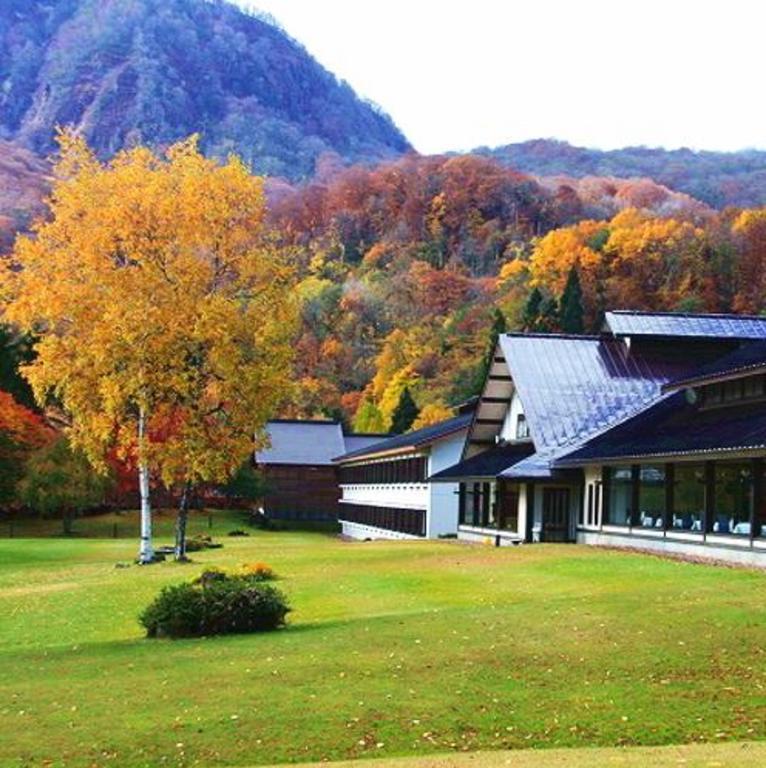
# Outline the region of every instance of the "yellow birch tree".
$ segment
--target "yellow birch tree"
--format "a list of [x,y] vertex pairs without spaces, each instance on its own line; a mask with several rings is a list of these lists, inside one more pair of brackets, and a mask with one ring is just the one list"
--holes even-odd
[[152,561],[149,475],[183,491],[175,555],[183,557],[189,491],[200,482],[224,482],[264,439],[264,425],[288,393],[297,311],[292,296],[294,273],[285,253],[271,245],[264,223],[265,203],[262,183],[235,157],[220,165],[200,155],[195,136],[174,146],[162,157],[142,147],[122,152],[107,164],[99,161],[81,139],[63,133],[49,217],[36,225],[31,236],[20,239],[2,275],[7,320],[36,336],[36,359],[23,370],[41,404],[53,399],[72,419],[68,434],[73,446],[83,450],[95,466],[103,468],[106,451],[116,448],[121,457],[132,457],[138,466],[142,517],[139,562]]

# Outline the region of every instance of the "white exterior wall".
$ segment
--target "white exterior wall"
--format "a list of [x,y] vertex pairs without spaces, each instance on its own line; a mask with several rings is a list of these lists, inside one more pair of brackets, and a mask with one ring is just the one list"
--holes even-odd
[[517,439],[517,422],[518,416],[524,414],[523,406],[517,392],[513,391],[510,406],[506,412],[500,434],[500,439],[509,442],[515,442]]
[[[602,475],[600,467],[595,467],[591,466],[584,469],[584,480],[582,506],[582,519],[578,521],[578,528],[597,529],[601,527],[603,510],[603,489],[601,483]],[[589,508],[588,502],[589,496],[592,498],[592,509]]]
[[634,533],[622,534],[581,530],[577,533],[577,543],[596,546],[604,546],[688,557],[700,558],[757,567],[766,569],[766,544],[758,541],[751,547],[747,538],[738,545],[731,541],[731,537],[726,537],[728,544],[717,544],[714,540],[704,544],[681,540],[677,537],[670,538]]
[[[456,533],[459,509],[458,483],[429,483],[350,484],[341,485],[341,503],[339,517],[344,535],[360,539],[382,538],[389,539],[414,539],[421,538],[380,528],[343,521],[343,503],[373,506],[424,510],[426,514],[426,538],[433,538]],[[392,456],[391,461],[424,455],[428,458],[427,470],[428,476],[459,463],[466,435],[466,429],[434,442],[428,449],[409,454]]]
[[429,483],[392,483],[390,484],[365,484],[341,485],[342,501],[362,505],[400,507],[408,509],[420,509],[427,510],[429,503]]
[[489,529],[475,529],[464,527],[460,529],[458,536],[459,540],[491,546],[513,546],[523,544],[523,539],[517,535],[506,531],[502,531],[490,532]]
[[[453,535],[457,533],[459,506],[459,483],[429,483],[429,490],[426,529],[428,538],[435,538],[446,535]],[[428,468],[429,476],[457,464],[460,460],[466,435],[465,431],[445,438],[432,445]]]

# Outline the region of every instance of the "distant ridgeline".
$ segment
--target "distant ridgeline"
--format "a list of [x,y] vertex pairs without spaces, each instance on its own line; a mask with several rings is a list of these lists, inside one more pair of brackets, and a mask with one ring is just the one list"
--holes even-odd
[[492,148],[477,148],[474,153],[494,158],[516,170],[541,176],[568,176],[579,178],[590,176],[630,178],[645,177],[677,191],[685,193],[716,208],[728,206],[753,207],[766,205],[766,151],[750,150],[728,153],[685,149],[669,150],[655,148],[635,147],[606,151],[577,147],[561,141],[541,139]]
[[42,155],[52,150],[55,125],[76,125],[100,154],[107,155],[135,141],[162,146],[199,131],[204,151],[213,155],[239,154],[258,172],[297,180],[313,175],[317,159],[325,153],[336,153],[345,162],[377,161],[397,156],[410,148],[407,140],[383,111],[357,97],[353,90],[316,62],[303,47],[267,19],[247,13],[227,2],[203,0],[4,0],[0,5],[0,138],[12,140]]

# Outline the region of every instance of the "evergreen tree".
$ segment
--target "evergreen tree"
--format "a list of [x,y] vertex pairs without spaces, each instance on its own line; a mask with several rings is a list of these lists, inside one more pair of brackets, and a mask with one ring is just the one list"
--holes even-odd
[[419,415],[420,411],[411,395],[409,388],[405,387],[402,391],[399,401],[392,415],[391,432],[394,434],[401,434],[409,430]]
[[536,331],[540,320],[540,312],[543,301],[543,297],[542,293],[538,287],[534,287],[528,297],[522,315],[523,329],[526,331]]
[[21,375],[19,371],[20,366],[30,363],[34,358],[28,338],[12,332],[8,326],[0,326],[0,390],[10,393],[18,403],[32,409],[36,407],[33,393],[28,383]]
[[584,330],[584,320],[583,297],[579,276],[577,269],[573,266],[570,270],[560,303],[560,323],[563,333],[582,334]]
[[553,297],[544,297],[540,304],[539,316],[535,330],[542,333],[551,333],[557,331],[559,327],[559,310],[557,300]]

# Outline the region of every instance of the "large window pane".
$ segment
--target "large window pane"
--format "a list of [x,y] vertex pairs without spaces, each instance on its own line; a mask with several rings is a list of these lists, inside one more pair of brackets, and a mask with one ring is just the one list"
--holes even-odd
[[498,527],[503,530],[518,532],[518,511],[520,492],[520,484],[502,482],[499,486],[497,492],[496,504],[498,509]]
[[628,466],[617,466],[612,468],[610,472],[609,486],[608,523],[615,525],[630,525],[632,494],[632,468]]
[[701,532],[705,505],[705,473],[703,465],[689,464],[676,464],[674,472],[674,511],[672,527],[677,529]]
[[750,520],[753,502],[753,482],[752,467],[750,463],[738,463],[716,463],[715,470],[715,490],[713,532],[746,535],[750,535]]
[[639,525],[645,528],[663,528],[666,511],[666,480],[665,467],[661,465],[641,465],[639,476]]
[[757,506],[755,510],[755,527],[754,536],[766,537],[766,464],[762,461],[758,461],[755,466],[755,471],[757,471],[759,478],[760,491],[758,495]]

